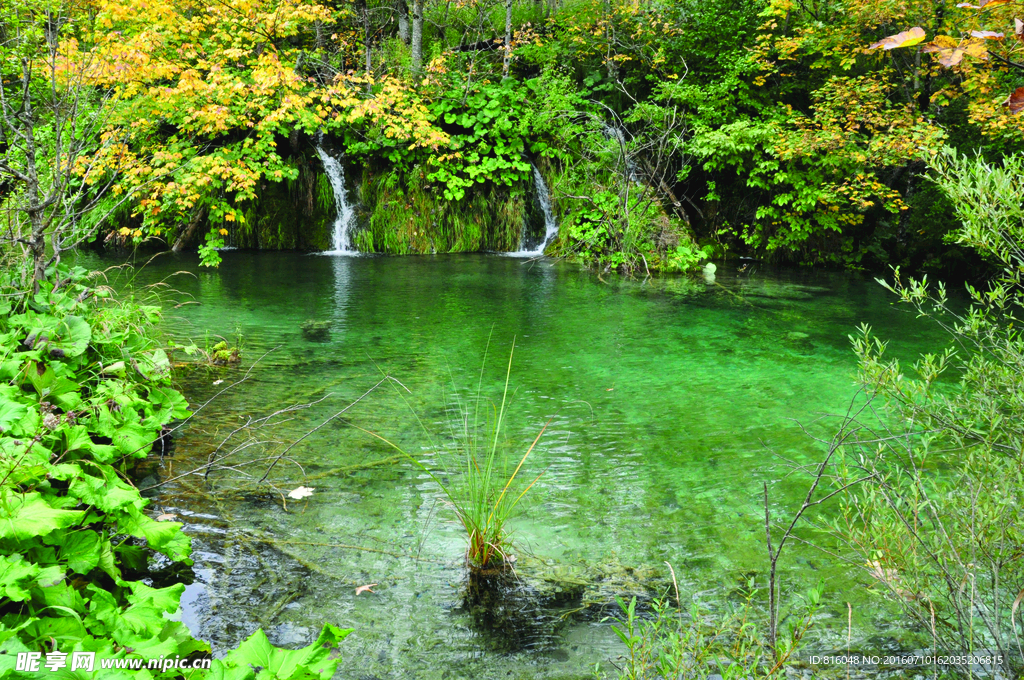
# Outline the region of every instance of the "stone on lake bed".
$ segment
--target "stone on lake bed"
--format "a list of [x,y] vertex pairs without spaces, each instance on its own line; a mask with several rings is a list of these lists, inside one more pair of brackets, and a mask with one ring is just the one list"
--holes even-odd
[[314,342],[324,342],[330,339],[330,331],[331,321],[322,321],[311,319],[304,322],[301,326],[302,335],[307,340]]

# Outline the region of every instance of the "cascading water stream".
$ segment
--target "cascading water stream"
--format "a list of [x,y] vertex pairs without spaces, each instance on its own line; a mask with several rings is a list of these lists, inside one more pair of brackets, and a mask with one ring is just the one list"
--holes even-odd
[[332,241],[332,250],[327,253],[349,255],[359,253],[351,246],[350,235],[350,230],[354,222],[355,215],[353,206],[349,204],[345,185],[344,170],[342,164],[328,153],[322,147],[317,146],[317,153],[321,160],[333,190],[336,208],[336,218],[333,226]]
[[542,255],[546,247],[558,236],[558,226],[553,213],[549,191],[538,168],[534,164],[532,168],[538,202],[544,216],[545,232],[544,237],[534,249],[529,249],[526,239],[525,228],[519,250],[508,254],[518,256],[537,256]]
[[536,166],[533,166],[533,173],[538,200],[545,220],[545,237],[538,250],[541,252],[554,240],[558,233],[558,226],[553,213],[549,191],[540,172]]

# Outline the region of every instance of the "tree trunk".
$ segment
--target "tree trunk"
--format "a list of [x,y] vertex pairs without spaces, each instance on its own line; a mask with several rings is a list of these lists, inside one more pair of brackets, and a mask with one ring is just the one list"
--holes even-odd
[[328,43],[326,37],[324,29],[324,25],[322,21],[317,21],[314,23],[315,33],[315,45],[317,53],[322,53],[326,48]]
[[503,80],[509,78],[512,55],[512,12],[513,0],[505,0],[505,27],[503,71]]
[[664,179],[660,179],[660,189],[667,195],[671,202],[674,210],[687,227],[691,227],[690,218],[680,202],[670,187]]
[[397,0],[396,7],[398,18],[398,31],[400,40],[407,46],[410,42],[409,8],[406,0]]
[[177,253],[181,252],[186,245],[191,241],[206,211],[200,206],[193,214],[187,227],[179,236],[174,243],[172,247],[172,252]]
[[20,119],[24,124],[23,137],[26,143],[24,150],[26,164],[24,177],[25,183],[25,199],[27,203],[25,211],[29,219],[31,230],[29,245],[33,260],[33,292],[39,294],[41,281],[45,278],[46,258],[45,238],[46,222],[46,205],[40,193],[39,171],[37,165],[35,131],[35,117],[33,109],[30,69],[27,60],[22,59],[22,78],[23,110]]
[[692,227],[691,222],[689,217],[681,202],[663,176],[656,172],[650,163],[644,162],[644,170],[649,184],[652,181],[657,180],[660,189],[669,200],[677,216],[685,223],[687,227]]
[[[372,66],[371,47],[370,43],[371,39],[371,32],[369,10],[366,0],[358,0],[356,4],[356,11],[363,28],[363,39],[365,70],[365,75],[368,80],[372,77]],[[367,86],[369,92],[372,88],[368,81]]]
[[30,207],[28,211],[32,228],[30,244],[33,260],[33,293],[39,293],[41,283],[45,277],[46,258],[45,239],[45,223],[42,209],[34,210]]
[[444,12],[443,17],[439,23],[434,23],[434,29],[437,40],[442,43],[445,43],[446,39],[448,24],[448,19],[452,0],[447,0]]
[[367,81],[366,86],[367,92],[368,94],[372,93],[372,79],[373,75],[372,66],[372,49],[369,36],[369,28],[367,24],[365,44],[365,69]]
[[412,72],[417,75],[422,71],[422,47],[423,25],[423,0],[413,0],[413,12],[411,44],[411,60]]

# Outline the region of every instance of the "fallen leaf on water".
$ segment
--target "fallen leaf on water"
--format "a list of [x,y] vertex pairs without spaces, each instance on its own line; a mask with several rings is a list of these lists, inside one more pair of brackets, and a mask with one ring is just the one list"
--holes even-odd
[[177,518],[177,515],[173,513],[165,513],[156,517],[156,521],[168,521]]
[[357,596],[363,592],[376,593],[371,589],[379,584],[373,583],[371,584],[363,585],[355,588],[355,593]]
[[313,495],[314,488],[310,487],[301,486],[294,489],[287,494],[289,498],[296,499],[302,499]]

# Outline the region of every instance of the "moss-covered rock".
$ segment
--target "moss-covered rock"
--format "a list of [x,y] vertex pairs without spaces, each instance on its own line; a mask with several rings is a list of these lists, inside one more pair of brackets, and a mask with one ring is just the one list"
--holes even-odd
[[301,324],[301,333],[306,340],[313,342],[325,342],[329,341],[331,332],[331,322],[327,320],[322,320],[310,319]]
[[[346,162],[347,196],[356,203],[356,224],[351,232],[352,244],[361,252],[395,255],[520,250],[524,243],[539,244],[545,232],[545,221],[532,176],[512,186],[482,183],[468,189],[461,201],[446,200],[443,186],[428,180],[429,167],[367,166]],[[691,269],[705,257],[694,241],[690,227],[666,211],[656,191],[630,180],[625,192],[622,177],[601,166],[582,170],[541,158],[534,162],[546,181],[559,230],[557,238],[546,246],[547,255],[574,257],[587,264],[633,271],[675,271]],[[228,228],[227,245],[246,249],[329,251],[337,210],[332,185],[315,150],[311,146],[291,157],[299,172],[294,180],[260,182],[255,199],[241,204],[244,220],[219,226]],[[209,227],[205,224],[196,234],[204,234]],[[629,207],[621,215],[621,203]]]
[[360,251],[393,254],[434,253],[487,251],[512,251],[518,249],[526,229],[543,231],[543,218],[536,207],[532,187],[480,185],[471,189],[462,201],[447,201],[442,192],[444,188],[429,182],[426,168],[415,168],[403,174],[396,169],[375,170],[364,168],[359,193],[363,220],[355,235],[355,244]]
[[[394,168],[373,168],[346,164],[346,178],[359,177],[357,186],[348,186],[349,196],[357,198],[356,214],[357,224],[352,234],[354,245],[361,252],[389,254],[412,254],[518,250],[525,236],[536,239],[544,233],[544,219],[531,181],[515,187],[480,185],[471,189],[462,201],[446,201],[441,188],[426,179],[428,172],[424,167],[402,172]],[[292,249],[315,251],[330,249],[336,210],[331,184],[315,155],[299,158],[299,177],[291,181],[274,182],[264,181],[257,190],[257,198],[244,204],[244,222],[229,225],[228,244],[234,247],[277,250]]]
[[263,181],[257,191],[257,199],[244,203],[244,222],[230,224],[227,242],[234,247],[273,250],[287,250],[292,249],[314,251],[330,249],[335,210],[332,189],[317,158],[306,156],[296,158],[300,173],[295,180],[277,182]]

